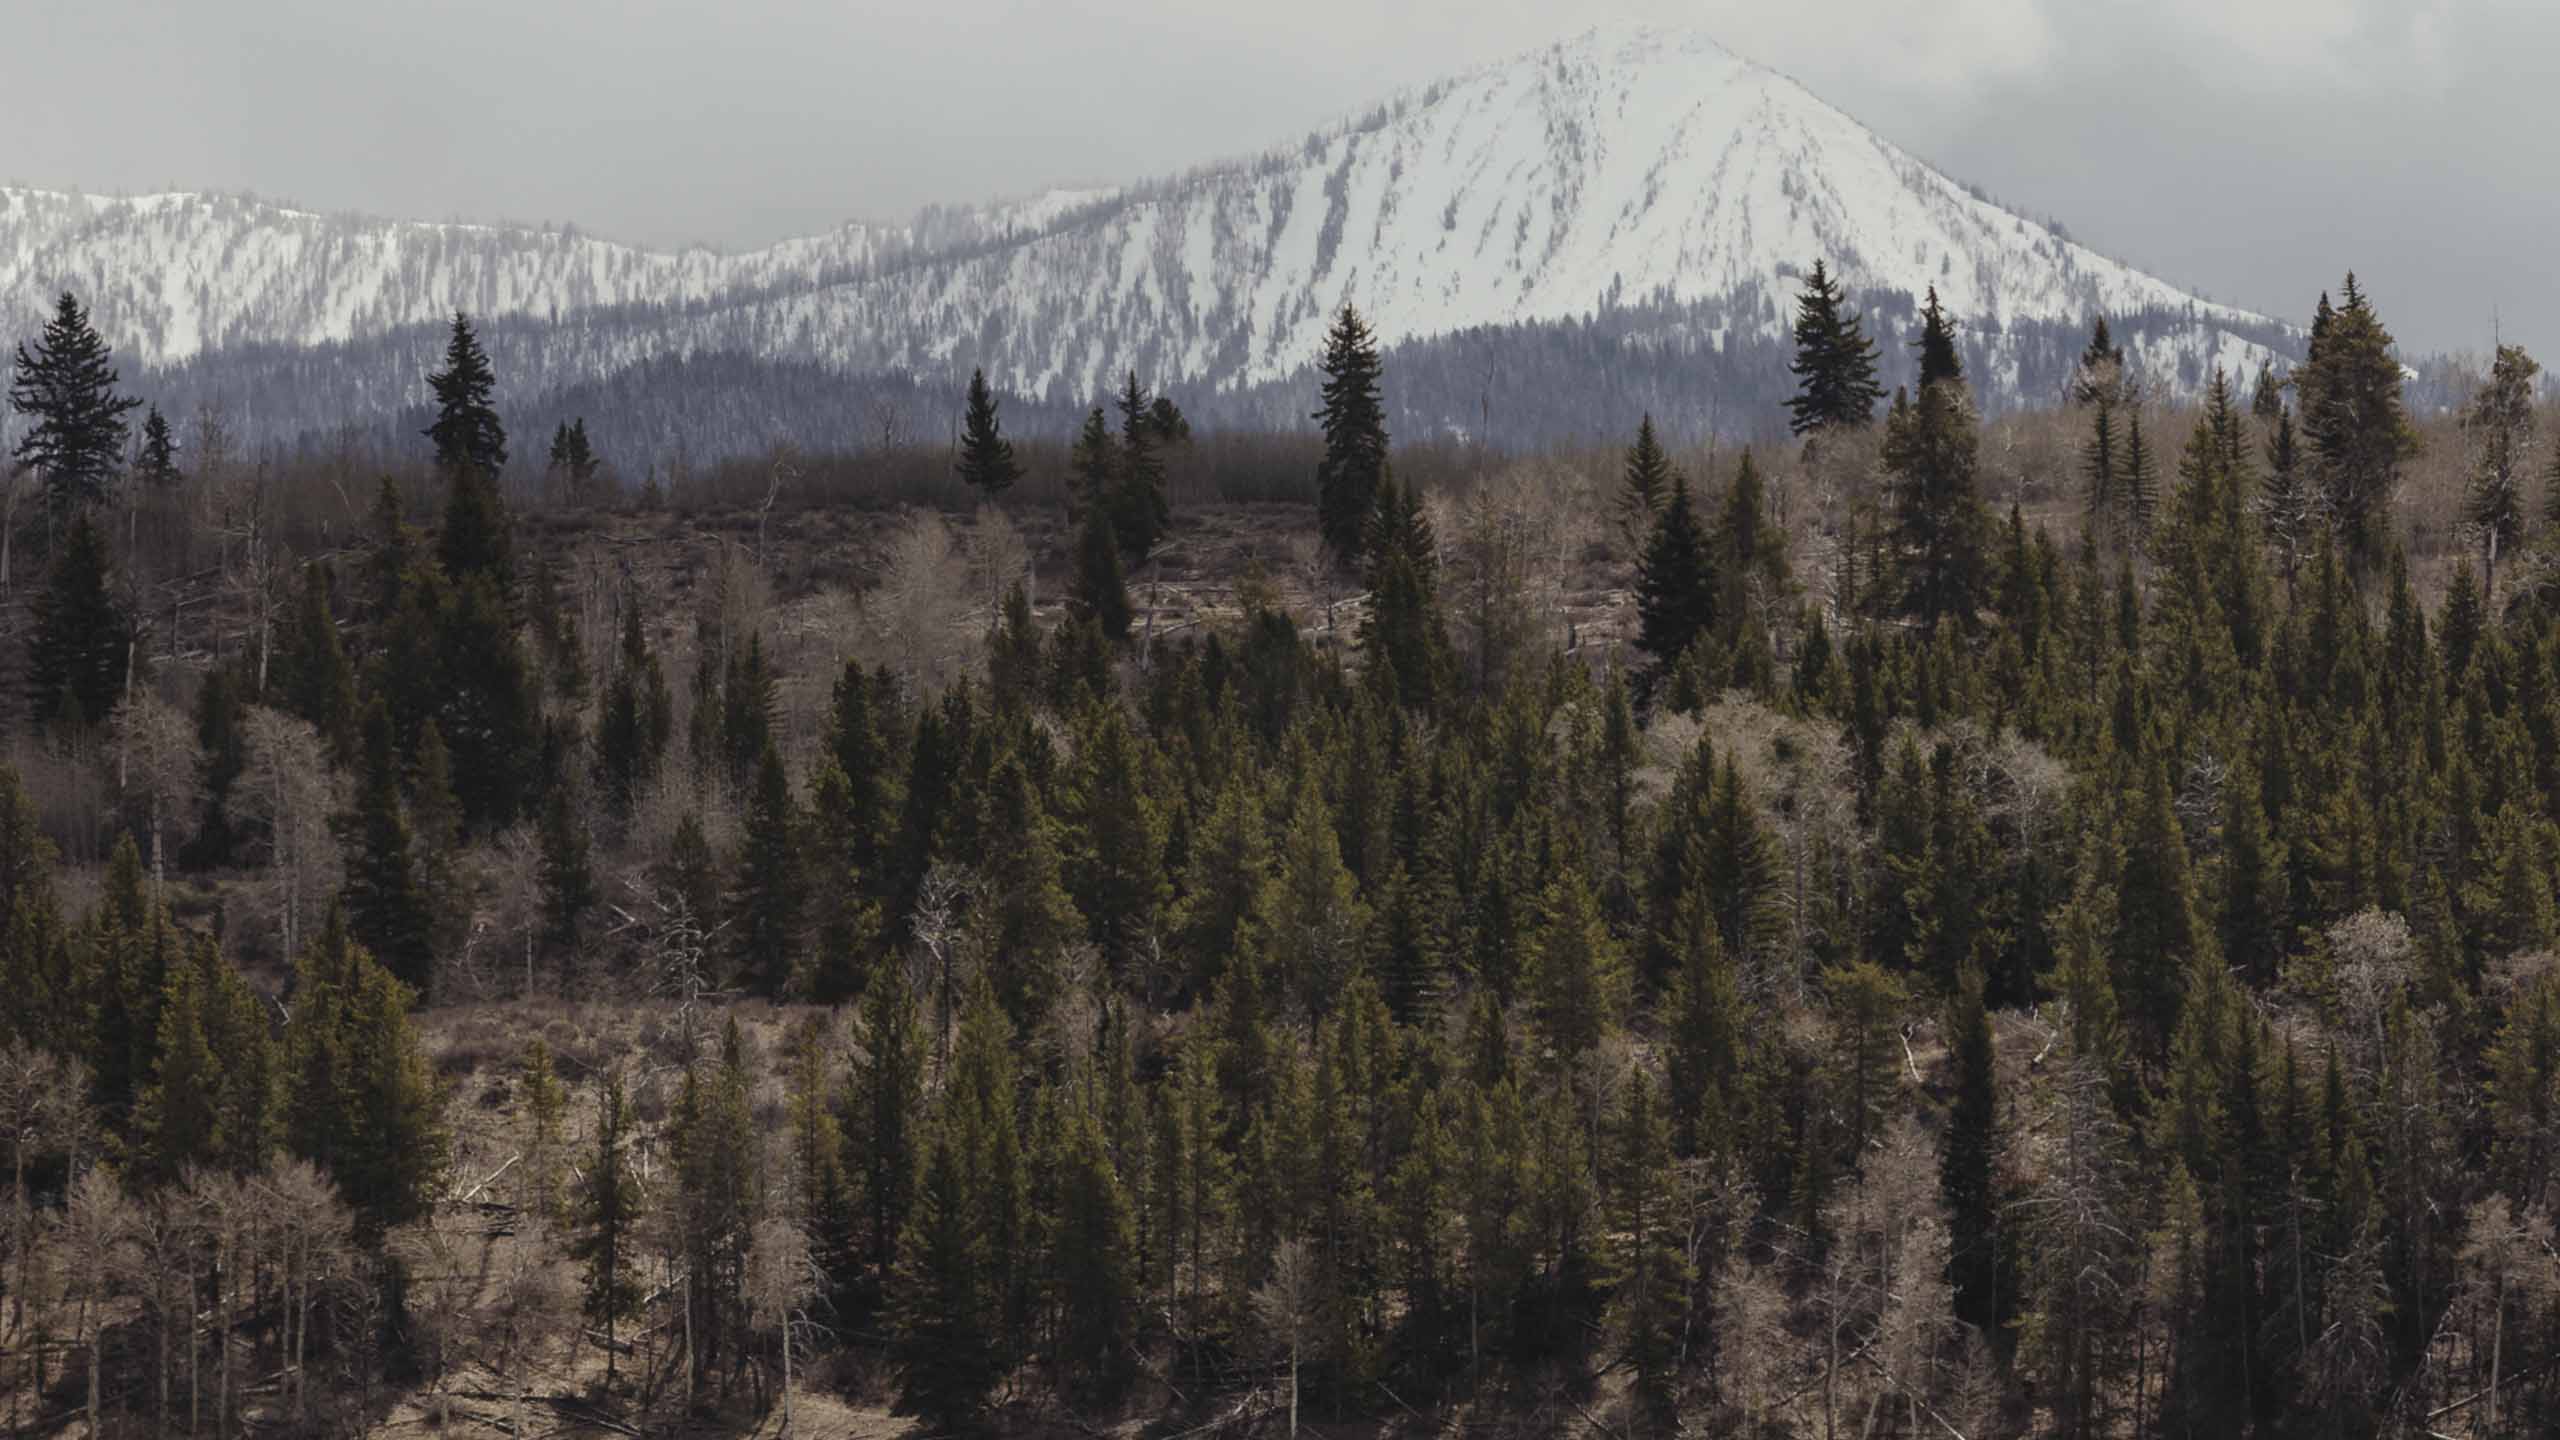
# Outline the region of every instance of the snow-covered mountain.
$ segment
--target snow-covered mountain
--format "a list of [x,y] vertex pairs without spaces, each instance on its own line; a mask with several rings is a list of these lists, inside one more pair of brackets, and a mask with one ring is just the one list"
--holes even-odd
[[2288,333],[2268,317],[2209,302],[2099,254],[1958,184],[1784,77],[1688,32],[1610,27],[1396,97],[1366,115],[1261,155],[1112,191],[1058,192],[1019,204],[931,211],[902,226],[858,225],[744,254],[655,253],[564,230],[414,223],[316,214],[244,199],[182,194],[115,199],[0,190],[0,313],[23,326],[61,288],[80,291],[122,352],[210,383],[231,353],[332,343],[344,365],[386,369],[349,384],[374,407],[432,358],[434,321],[457,308],[509,320],[505,378],[520,399],[599,381],[638,364],[718,353],[941,381],[981,364],[1005,389],[1064,408],[1088,402],[1128,369],[1178,392],[1239,403],[1303,374],[1336,307],[1355,302],[1391,347],[1561,326],[1615,326],[1622,341],[1674,353],[1725,354],[1781,342],[1803,271],[1823,257],[1887,332],[1930,285],[1968,328],[1985,397],[1997,405],[2038,391],[2039,356],[2097,312],[2128,318],[2138,361],[2173,385],[2260,362]]

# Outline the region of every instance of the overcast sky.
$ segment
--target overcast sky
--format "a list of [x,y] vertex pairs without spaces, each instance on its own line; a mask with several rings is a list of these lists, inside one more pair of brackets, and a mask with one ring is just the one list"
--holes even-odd
[[1285,141],[1396,89],[1553,40],[1604,16],[1691,25],[1791,74],[1885,135],[2022,209],[2062,219],[2081,240],[2215,297],[2299,319],[2352,266],[2407,345],[2485,350],[2493,327],[2560,357],[2560,5],[2548,0],[1686,0],[913,0],[222,0],[11,0],[0,46],[0,179],[105,190],[215,187],[395,216],[565,221],[637,243],[748,246],[858,218],[902,219],[919,205],[1150,176]]

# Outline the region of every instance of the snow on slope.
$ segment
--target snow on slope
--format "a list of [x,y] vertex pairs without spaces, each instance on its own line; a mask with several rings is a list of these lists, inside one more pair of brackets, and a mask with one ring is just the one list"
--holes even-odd
[[16,325],[44,311],[61,289],[76,291],[120,350],[150,365],[186,359],[206,350],[251,343],[306,345],[368,337],[465,309],[478,314],[548,316],[605,306],[703,304],[787,287],[806,288],[873,265],[904,242],[902,230],[856,224],[744,254],[646,251],[564,230],[399,221],[317,214],[242,197],[182,192],[122,198],[0,188],[0,305]]
[[2204,302],[1976,196],[1788,80],[1689,32],[1611,27],[1400,96],[1367,116],[1257,157],[1119,190],[1057,190],[1013,205],[928,210],[907,227],[852,227],[739,255],[655,253],[567,232],[326,217],[241,199],[185,194],[119,200],[0,190],[0,317],[23,323],[64,286],[90,296],[101,326],[126,353],[156,364],[251,342],[298,344],[366,338],[462,310],[561,322],[520,384],[562,385],[649,357],[733,348],[861,370],[946,374],[980,364],[1006,389],[1082,402],[1131,367],[1154,383],[1239,390],[1285,378],[1314,360],[1333,310],[1356,302],[1388,344],[1481,326],[1569,320],[1620,306],[1721,304],[1723,325],[1780,335],[1803,268],[1824,257],[1857,297],[1916,296],[1930,286],[1966,325],[1994,329],[2017,319],[2078,324],[2095,312],[2178,311],[2195,322],[2167,351],[2208,358],[2265,356],[2225,328],[2271,322]]
[[1621,304],[1757,298],[1756,328],[1780,334],[1803,269],[1825,257],[1853,291],[1920,294],[1932,285],[1965,324],[1995,328],[2015,318],[2076,323],[2095,313],[2166,309],[2193,313],[2200,352],[2264,357],[2215,323],[2266,324],[2264,317],[2206,303],[1974,195],[1784,78],[1691,33],[1611,28],[1403,96],[1369,117],[1259,158],[1120,193],[1023,242],[962,256],[919,255],[848,282],[769,299],[690,328],[693,344],[742,333],[852,368],[943,372],[980,363],[1007,389],[1068,397],[1101,394],[1124,366],[1160,382],[1238,388],[1283,378],[1314,359],[1334,309],[1355,302],[1388,344],[1485,325],[1570,319]]

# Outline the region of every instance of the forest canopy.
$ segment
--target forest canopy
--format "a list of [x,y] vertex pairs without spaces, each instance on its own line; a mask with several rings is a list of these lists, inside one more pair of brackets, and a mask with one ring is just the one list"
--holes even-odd
[[2322,303],[2301,364],[2211,380],[2182,405],[2095,322],[2055,408],[1985,420],[1968,381],[1964,321],[1929,296],[1887,393],[1870,318],[1815,265],[1764,446],[1681,445],[1641,412],[1613,420],[1624,448],[1532,456],[1390,440],[1398,374],[1348,308],[1305,397],[1322,445],[1205,434],[1134,369],[1063,448],[1008,440],[1002,397],[973,384],[941,463],[775,449],[705,476],[619,476],[613,428],[573,415],[512,435],[472,319],[454,316],[404,464],[253,460],[218,407],[134,426],[110,355],[72,296],[18,352],[0,586],[23,615],[0,781],[0,1126],[8,1145],[3,1390],[30,1433],[361,1432],[399,1423],[613,1430],[907,1417],[918,1435],[1076,1426],[1786,1436],[2547,1434],[2560,1425],[2560,963],[2560,465],[2531,357],[2505,348],[2455,415],[2413,412],[2378,303],[2351,277]]

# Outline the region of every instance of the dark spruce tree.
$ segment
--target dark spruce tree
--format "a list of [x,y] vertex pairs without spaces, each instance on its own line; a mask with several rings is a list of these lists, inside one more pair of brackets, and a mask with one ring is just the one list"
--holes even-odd
[[757,763],[750,792],[731,920],[741,970],[765,995],[780,996],[791,981],[799,951],[805,902],[801,840],[803,829],[779,752],[768,742]]
[[1002,436],[998,402],[985,379],[983,369],[975,369],[969,383],[958,467],[959,477],[985,500],[993,500],[1010,490],[1024,474],[1010,442]]
[[1170,513],[1165,486],[1165,461],[1160,448],[1174,438],[1168,426],[1179,422],[1178,410],[1168,423],[1161,402],[1149,396],[1131,371],[1116,404],[1121,416],[1116,482],[1113,488],[1112,529],[1128,566],[1143,564],[1160,542],[1168,526]]
[[1096,625],[1102,634],[1115,640],[1127,637],[1133,616],[1118,543],[1107,511],[1099,506],[1086,510],[1079,532],[1069,606],[1078,620]]
[[2276,376],[2271,364],[2262,364],[2255,385],[2251,407],[2253,416],[2262,423],[2272,425],[2285,410],[2282,392],[2282,383]]
[[1452,674],[1453,661],[1436,601],[1437,545],[1416,490],[1389,477],[1383,486],[1365,545],[1372,606],[1360,625],[1359,642],[1373,687],[1408,708],[1428,711]]
[[428,377],[437,408],[437,419],[424,433],[434,444],[436,466],[450,486],[438,553],[447,577],[458,585],[473,575],[488,575],[502,596],[513,596],[512,544],[506,508],[496,482],[507,461],[506,433],[491,403],[495,375],[466,315],[455,313],[442,370]]
[[2401,465],[2418,447],[2403,406],[2403,377],[2390,336],[2351,273],[2345,282],[2345,305],[2319,317],[2306,361],[2296,373],[2303,425],[2318,480],[2352,572],[2369,574],[2382,558],[2388,540],[2387,508],[2398,483]]
[[1069,493],[1071,514],[1080,516],[1090,509],[1111,507],[1119,464],[1118,445],[1108,425],[1104,408],[1097,405],[1088,412],[1069,455]]
[[1861,428],[1872,422],[1875,404],[1884,396],[1876,378],[1877,352],[1873,341],[1864,334],[1859,318],[1845,310],[1845,294],[1819,258],[1800,297],[1792,334],[1797,352],[1788,369],[1797,378],[1798,393],[1787,401],[1791,433],[1800,437],[1835,428]]
[[433,968],[433,920],[400,790],[402,776],[389,711],[379,696],[368,703],[362,718],[362,753],[353,808],[338,824],[349,859],[342,898],[348,932],[404,984],[423,997],[430,993]]
[[34,345],[19,344],[9,394],[11,409],[31,422],[12,451],[13,458],[40,478],[48,506],[56,518],[100,498],[123,464],[127,430],[124,416],[143,402],[117,394],[118,377],[110,350],[73,294],[65,291]]
[[494,373],[467,315],[457,310],[450,327],[443,369],[427,377],[437,408],[437,418],[423,434],[433,442],[436,467],[450,475],[472,469],[493,476],[506,466],[508,439],[492,404]]
[[1897,614],[1932,627],[1943,618],[1970,629],[1991,592],[1990,521],[1979,497],[1977,420],[1956,357],[1952,323],[1938,304],[1933,288],[1924,311],[1924,332],[1919,344],[1923,383],[1915,400],[1898,394],[1888,425],[1883,458],[1892,483],[1887,537],[1893,573],[1882,595]]
[[548,458],[548,473],[555,493],[560,499],[574,503],[585,499],[602,465],[594,452],[583,417],[571,422],[563,422],[555,430]]
[[605,804],[617,815],[626,813],[641,787],[655,774],[670,738],[672,701],[659,660],[648,648],[637,597],[626,597],[618,662],[606,689],[597,722],[595,773]]
[[27,676],[31,720],[65,738],[106,719],[122,694],[135,657],[136,626],[116,596],[106,542],[85,513],[76,511],[44,590],[36,597]]
[[1931,385],[1962,380],[1962,370],[1960,357],[1954,336],[1955,328],[1952,318],[1944,311],[1933,285],[1928,289],[1921,314],[1923,329],[1915,348],[1920,352],[1918,386],[1924,391]]
[[1619,522],[1625,533],[1631,536],[1648,534],[1672,487],[1673,467],[1658,439],[1650,413],[1642,416],[1636,441],[1626,452],[1618,504]]
[[1383,370],[1374,336],[1356,310],[1345,304],[1328,333],[1319,369],[1324,374],[1322,408],[1314,415],[1323,430],[1324,450],[1318,466],[1318,522],[1323,540],[1344,563],[1357,561],[1384,477],[1388,444],[1380,385]]
[[143,441],[136,469],[137,476],[154,490],[165,492],[175,487],[183,478],[177,462],[179,448],[169,424],[157,407],[148,408],[143,428]]
[[1636,645],[1652,658],[1646,681],[1648,693],[1700,638],[1713,630],[1717,589],[1705,536],[1693,509],[1685,478],[1674,475],[1669,499],[1653,527],[1639,562],[1636,589],[1639,629]]
[[538,825],[538,871],[544,945],[555,954],[568,955],[579,949],[582,923],[598,901],[586,826],[575,800],[574,787],[564,780],[551,784]]

